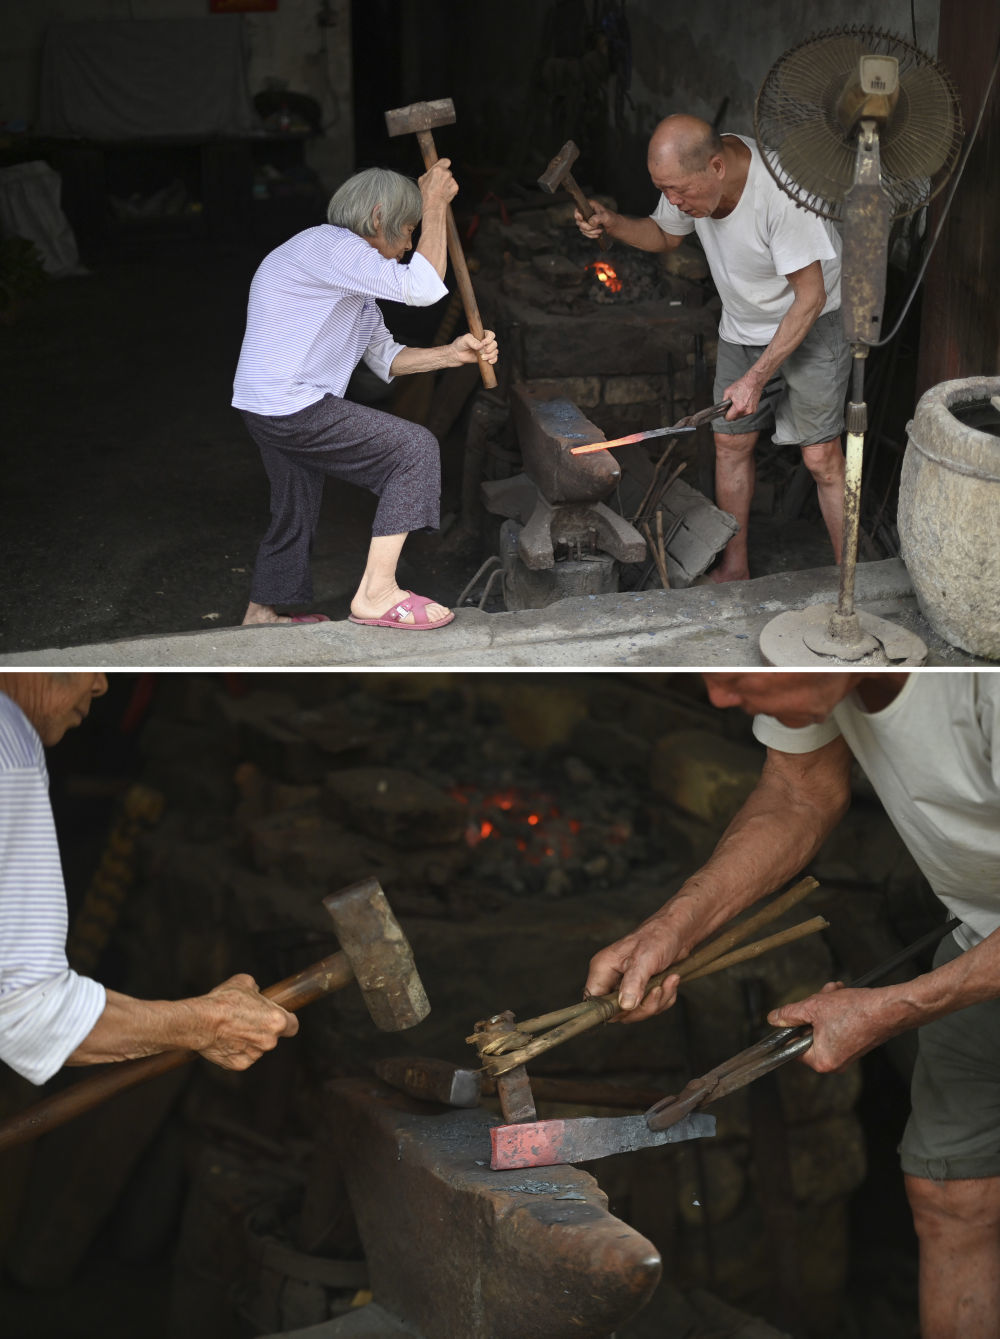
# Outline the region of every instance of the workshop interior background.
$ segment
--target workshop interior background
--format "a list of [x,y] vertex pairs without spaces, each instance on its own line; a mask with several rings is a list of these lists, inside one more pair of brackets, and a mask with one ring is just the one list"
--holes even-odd
[[[742,712],[710,708],[698,674],[202,674],[116,674],[86,723],[49,753],[52,794],[70,901],[70,961],[114,988],[156,999],[203,992],[235,971],[250,971],[262,987],[300,970],[337,947],[321,898],[362,878],[378,878],[409,939],[432,1006],[429,1018],[407,1033],[378,1032],[355,989],[347,988],[303,1010],[300,1034],[242,1075],[200,1062],[143,1086],[0,1159],[0,1331],[13,1339],[236,1339],[283,1334],[348,1313],[366,1300],[365,1253],[343,1185],[338,1124],[325,1105],[330,1085],[392,1055],[424,1055],[469,1065],[472,1025],[506,1008],[522,1019],[578,1000],[590,955],[651,913],[704,859],[757,776],[763,755]],[[718,1137],[590,1163],[612,1211],[656,1245],[664,1277],[647,1308],[615,1331],[619,1339],[906,1338],[915,1332],[916,1251],[894,1149],[907,1111],[913,1036],[902,1036],[842,1074],[820,1077],[796,1063],[717,1104]],[[757,1038],[769,1007],[863,972],[941,922],[941,910],[859,773],[851,812],[810,867],[820,886],[774,929],[824,914],[829,929],[684,988],[676,1010],[638,1027],[604,1027],[531,1062],[541,1115],[621,1114],[606,1088],[629,1089],[638,1104],[673,1091]],[[0,1118],[31,1105],[40,1093],[6,1069],[0,1076]],[[424,1224],[440,1257],[465,1258],[444,1214]],[[404,1189],[359,1209],[390,1227]],[[562,1275],[532,1260],[546,1286],[562,1288]],[[50,1091],[81,1080],[79,1071],[51,1081]],[[502,1202],[507,1186],[474,1195]]]
[[[806,36],[840,24],[876,22],[942,59],[959,88],[967,125],[974,117],[996,39],[996,8],[985,0],[940,8],[937,0],[887,0],[875,14],[855,1],[686,4],[676,0],[509,0],[500,8],[405,0],[0,0],[0,172],[28,164],[55,170],[70,234],[56,236],[46,269],[9,238],[0,252],[0,353],[5,381],[0,429],[5,457],[0,651],[15,651],[237,624],[268,505],[266,481],[242,424],[228,405],[251,275],[265,252],[323,216],[327,198],[350,171],[379,162],[417,176],[421,167],[413,137],[387,138],[383,112],[419,99],[452,97],[458,119],[436,135],[461,184],[455,210],[484,314],[502,333],[500,381],[558,390],[608,434],[668,422],[710,402],[717,303],[700,251],[686,243],[667,268],[615,248],[626,291],[613,295],[595,274],[585,295],[579,279],[594,253],[575,232],[569,196],[543,196],[536,178],[565,139],[577,141],[580,185],[640,214],[655,203],[644,168],[647,134],[666,111],[682,108],[751,135],[754,94],[776,57]],[[891,348],[871,354],[865,387],[870,409],[860,560],[896,557],[895,497],[908,422],[920,391],[952,376],[990,375],[998,366],[995,158],[997,103],[995,97],[923,291]],[[453,604],[485,558],[502,552],[500,517],[484,513],[479,485],[509,481],[522,467],[503,401],[477,394],[475,368],[402,379],[389,390],[358,374],[349,393],[428,424],[443,442],[443,534],[413,537],[405,552],[402,582]],[[751,563],[757,573],[828,566],[831,558],[806,470],[788,453],[763,453],[754,503]],[[346,486],[329,485],[315,555],[316,607],[343,618],[368,540],[373,500]],[[448,299],[434,308],[386,313],[399,338],[429,344],[462,330],[460,307]],[[887,319],[910,284],[927,229],[924,211],[893,234]],[[687,483],[712,497],[711,439],[700,432],[676,449]],[[668,301],[654,338],[620,337],[631,328],[625,303],[653,293]],[[155,99],[114,59],[126,49],[157,84]],[[658,584],[653,564],[637,565],[629,581]],[[580,306],[609,320],[596,340]],[[115,85],[115,99],[94,98],[94,79]]]

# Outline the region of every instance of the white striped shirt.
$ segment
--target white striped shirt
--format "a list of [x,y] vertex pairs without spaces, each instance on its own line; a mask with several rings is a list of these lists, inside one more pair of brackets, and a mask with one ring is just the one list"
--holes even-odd
[[232,406],[266,416],[290,415],[329,394],[341,397],[360,359],[385,382],[392,380],[389,369],[395,357],[405,346],[392,339],[376,303],[379,298],[415,306],[430,306],[448,294],[434,267],[417,252],[406,266],[382,256],[369,242],[347,229],[325,224],[301,232],[267,255],[256,272],[250,288],[246,329],[235,378]]
[[0,693],[0,1059],[33,1083],[41,1084],[55,1074],[92,1029],[105,1008],[104,986],[70,970],[65,953],[68,920],[66,898],[56,834],[48,793],[48,776],[41,739],[25,715],[11,699]]

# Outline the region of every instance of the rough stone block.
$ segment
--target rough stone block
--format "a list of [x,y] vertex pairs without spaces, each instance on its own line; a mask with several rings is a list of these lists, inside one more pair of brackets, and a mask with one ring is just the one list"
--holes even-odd
[[518,322],[522,354],[522,374],[527,380],[572,375],[623,375],[662,374],[666,369],[668,355],[685,358],[692,352],[695,334],[704,337],[707,352],[709,341],[715,338],[717,322],[711,311],[652,301],[613,307],[595,307],[594,314],[557,314],[539,310],[507,309],[505,320]]
[[532,261],[532,268],[542,281],[561,289],[573,290],[580,287],[587,276],[586,268],[557,253],[548,252],[542,255],[535,256]]
[[606,404],[623,405],[656,402],[667,393],[667,381],[665,377],[644,377],[623,376],[606,378],[604,388],[604,400]]
[[595,376],[587,377],[567,377],[556,379],[540,379],[526,383],[527,388],[539,399],[551,399],[564,398],[581,407],[590,408],[600,403],[602,396],[602,378]]
[[663,257],[663,265],[669,274],[689,280],[702,280],[708,277],[709,269],[704,253],[701,248],[685,242]]
[[845,1114],[794,1127],[789,1131],[789,1148],[793,1188],[797,1201],[818,1205],[826,1204],[849,1195],[864,1179],[867,1170],[864,1133],[858,1120],[853,1114]]
[[750,794],[759,778],[764,755],[761,749],[742,745],[702,731],[681,731],[658,740],[654,746],[650,769],[650,783],[655,793],[687,813],[713,824],[726,824]]
[[345,820],[371,836],[402,844],[412,841],[427,845],[462,841],[466,824],[466,812],[462,804],[435,785],[408,771],[389,767],[364,767],[329,773],[326,782],[325,806],[338,818]]

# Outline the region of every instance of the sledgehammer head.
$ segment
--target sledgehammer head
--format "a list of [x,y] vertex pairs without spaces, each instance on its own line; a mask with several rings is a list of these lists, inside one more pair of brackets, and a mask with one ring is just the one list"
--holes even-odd
[[544,173],[538,179],[538,183],[541,188],[548,193],[553,194],[563,186],[568,175],[580,152],[574,141],[570,140],[565,143],[558,153],[550,162]]
[[449,98],[419,102],[400,108],[385,111],[385,117],[388,135],[392,137],[404,134],[432,130],[440,126],[456,123],[456,117],[453,100]]
[[411,948],[378,882],[371,877],[326,897],[323,903],[333,921],[341,948],[347,957],[373,1020],[378,1028],[389,1031],[404,1030],[422,1021],[430,1011],[430,1006],[416,967]]

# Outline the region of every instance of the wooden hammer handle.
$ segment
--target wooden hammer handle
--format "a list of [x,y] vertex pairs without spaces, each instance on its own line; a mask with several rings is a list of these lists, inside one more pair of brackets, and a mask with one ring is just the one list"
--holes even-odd
[[[470,331],[475,339],[483,340],[484,330],[453,212],[449,204],[446,213],[446,225],[447,247],[463,304]],[[431,130],[416,131],[425,166],[429,170],[438,158]],[[493,366],[479,358],[478,363],[483,384],[487,388],[496,388],[497,380]]]
[[[588,220],[592,217],[594,212],[593,208],[571,173],[567,172],[564,177],[562,183],[564,187],[574,200],[584,220]],[[610,239],[603,229],[598,240],[602,250],[607,250],[610,244]]]
[[[0,1123],[0,1152],[31,1140],[96,1107],[120,1092],[186,1064],[195,1057],[196,1052],[184,1049],[171,1049],[155,1055],[111,1065]],[[265,997],[284,1008],[293,1012],[323,995],[341,988],[355,979],[346,953],[339,951],[263,991]]]

